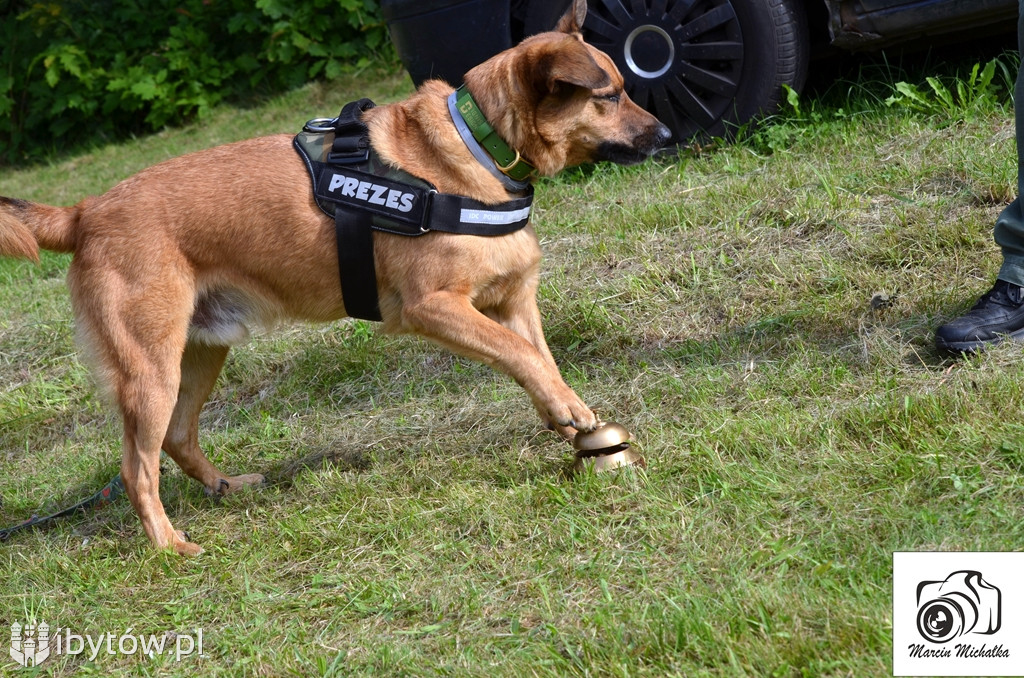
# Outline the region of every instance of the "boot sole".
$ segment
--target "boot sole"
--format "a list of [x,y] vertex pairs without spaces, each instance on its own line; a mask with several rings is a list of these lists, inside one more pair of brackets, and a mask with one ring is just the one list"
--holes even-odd
[[1024,343],[1024,328],[1005,335],[1000,335],[993,339],[989,340],[983,340],[959,342],[947,342],[940,337],[936,336],[935,343],[936,347],[940,350],[953,353],[974,353],[999,344],[1008,339],[1018,343]]

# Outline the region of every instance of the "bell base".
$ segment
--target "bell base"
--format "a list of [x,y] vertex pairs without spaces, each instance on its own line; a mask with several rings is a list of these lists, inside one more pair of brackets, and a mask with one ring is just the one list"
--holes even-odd
[[605,454],[589,454],[585,455],[577,454],[573,469],[577,474],[591,468],[595,473],[610,471],[621,468],[634,466],[642,468],[646,468],[646,460],[636,451],[627,445],[621,449],[617,449]]

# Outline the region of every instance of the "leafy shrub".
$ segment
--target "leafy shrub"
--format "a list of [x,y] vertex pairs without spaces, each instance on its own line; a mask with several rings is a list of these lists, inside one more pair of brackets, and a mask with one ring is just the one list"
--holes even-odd
[[384,54],[393,59],[377,0],[214,0],[179,0],[175,4],[157,0],[15,0],[0,11],[0,160],[19,161],[88,138],[149,131],[202,116],[223,98],[293,87],[317,77],[334,78],[346,67],[364,65],[374,56]]
[[968,76],[956,78],[950,87],[937,77],[927,77],[926,81],[931,91],[925,90],[911,83],[900,81],[894,85],[895,93],[885,101],[886,105],[902,107],[925,114],[946,117],[956,120],[961,119],[973,112],[990,109],[1000,104],[1004,93],[1013,91],[1014,79],[1009,66],[1002,59],[994,58],[983,67],[976,62]]

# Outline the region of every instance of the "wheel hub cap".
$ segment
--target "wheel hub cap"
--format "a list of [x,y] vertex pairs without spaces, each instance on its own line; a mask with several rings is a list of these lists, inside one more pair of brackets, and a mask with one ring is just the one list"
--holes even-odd
[[658,78],[668,72],[675,60],[675,46],[673,40],[666,30],[659,26],[651,24],[646,24],[636,27],[628,36],[624,45],[624,58],[629,69],[638,76],[650,79]]
[[713,128],[734,106],[744,64],[744,44],[742,30],[732,0],[591,0],[583,33],[589,43],[609,54],[616,62],[625,80],[629,96],[640,105],[653,113],[672,130],[674,139],[685,139],[702,130]]

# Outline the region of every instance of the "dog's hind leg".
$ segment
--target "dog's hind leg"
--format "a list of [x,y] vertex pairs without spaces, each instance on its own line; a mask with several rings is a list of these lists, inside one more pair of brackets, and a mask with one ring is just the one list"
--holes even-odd
[[186,474],[202,483],[211,496],[225,495],[248,486],[262,484],[265,478],[257,473],[229,477],[215,467],[202,452],[198,442],[198,423],[200,412],[210,393],[222,368],[229,350],[227,346],[210,345],[191,339],[186,345],[181,364],[181,378],[177,401],[162,447]]
[[194,296],[192,281],[183,267],[169,261],[141,263],[126,256],[115,267],[100,254],[80,251],[69,270],[68,280],[73,300],[79,337],[96,368],[98,378],[108,389],[120,408],[124,427],[121,475],[127,493],[151,542],[158,548],[171,548],[181,555],[197,555],[202,549],[173,527],[166,514],[159,495],[160,469],[160,451],[176,402],[180,376],[180,363],[185,344]]

